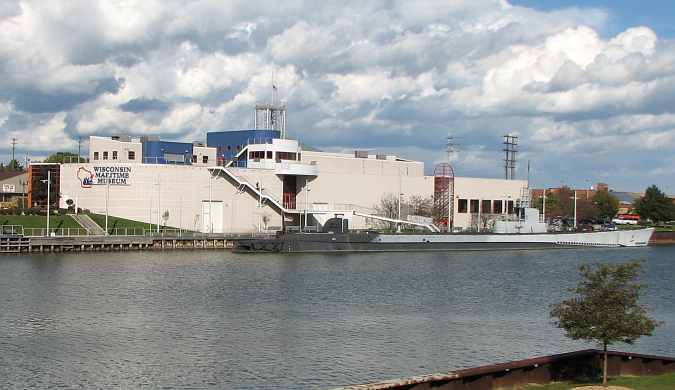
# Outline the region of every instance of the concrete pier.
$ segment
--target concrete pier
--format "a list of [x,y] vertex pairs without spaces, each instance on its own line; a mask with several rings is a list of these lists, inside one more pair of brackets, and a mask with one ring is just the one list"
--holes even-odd
[[0,239],[0,253],[86,252],[107,251],[152,250],[208,249],[213,250],[226,250],[234,248],[235,241],[243,237],[229,235],[211,236],[158,237],[152,236],[72,236],[50,237],[28,237],[17,235],[2,235]]

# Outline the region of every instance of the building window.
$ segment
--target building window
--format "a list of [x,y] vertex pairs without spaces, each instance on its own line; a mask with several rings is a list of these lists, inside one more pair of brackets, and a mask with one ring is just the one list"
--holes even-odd
[[496,214],[501,214],[502,212],[502,200],[495,200],[493,204],[493,213]]
[[93,158],[94,160],[98,160],[99,158],[99,152],[94,152],[93,154]]
[[466,213],[467,211],[468,202],[467,199],[459,199],[458,202],[458,213]]
[[128,151],[128,160],[135,160],[135,151]]
[[513,214],[515,213],[514,206],[514,201],[510,200],[507,203],[508,210],[508,214]]
[[228,145],[227,148],[228,151],[232,151],[230,150],[232,149],[230,145]]
[[471,200],[470,201],[470,212],[473,213],[478,213],[479,211],[479,200],[475,199]]
[[108,153],[109,152],[105,151],[103,153],[103,160],[108,160]]
[[277,152],[277,161],[286,160],[296,161],[296,153],[286,152]]
[[192,155],[192,163],[197,163],[198,157],[197,155]]
[[272,151],[268,151],[266,152],[267,154],[266,158],[271,160],[272,158],[273,160],[273,156]]
[[206,164],[208,163],[208,156],[204,155],[206,156],[203,156],[203,163]]
[[263,151],[252,151],[250,152],[249,153],[249,159],[253,160],[257,160],[264,159],[265,157],[265,152]]
[[491,200],[482,200],[481,211],[483,213],[490,213],[492,210]]
[[113,151],[112,154],[112,160],[117,160],[118,158],[118,153],[117,151]]

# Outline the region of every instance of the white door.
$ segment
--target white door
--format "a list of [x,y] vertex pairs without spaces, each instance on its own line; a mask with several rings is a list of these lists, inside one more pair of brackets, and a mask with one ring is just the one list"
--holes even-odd
[[201,231],[207,233],[223,233],[223,201],[202,201],[202,227]]

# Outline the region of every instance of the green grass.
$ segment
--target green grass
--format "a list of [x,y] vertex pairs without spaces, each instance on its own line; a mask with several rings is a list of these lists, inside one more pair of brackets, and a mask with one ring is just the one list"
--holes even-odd
[[[114,229],[135,229],[139,230],[148,229],[152,229],[156,228],[156,225],[153,225],[143,222],[126,219],[117,217],[109,216],[108,219],[108,228],[111,232]],[[105,229],[105,215],[99,214],[89,213],[88,215],[100,226]]]
[[[671,390],[675,389],[675,373],[671,374],[657,375],[655,376],[625,377],[609,378],[609,384],[611,385],[628,387],[637,390]],[[525,390],[568,390],[574,387],[592,385],[592,383],[579,383],[561,382],[547,385],[529,385],[522,388]]]
[[[33,228],[46,228],[46,216],[34,215],[0,215],[0,225],[20,225],[24,227],[24,229]],[[74,221],[70,216],[64,215],[52,215],[50,218],[50,230],[64,228],[81,228],[81,226]]]

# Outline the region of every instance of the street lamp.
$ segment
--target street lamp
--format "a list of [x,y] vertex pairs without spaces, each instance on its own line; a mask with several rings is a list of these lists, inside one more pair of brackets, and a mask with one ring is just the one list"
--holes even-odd
[[47,180],[41,180],[42,183],[46,182],[47,184],[47,210],[46,227],[46,231],[48,236],[49,236],[50,224],[50,188],[51,176],[51,172],[52,171],[48,170]]
[[575,231],[577,228],[577,190],[573,190],[574,192],[574,193],[573,197],[570,198],[574,200],[574,212],[573,225]]
[[307,178],[305,178],[305,187],[306,191],[305,200],[305,216],[304,214],[305,220],[305,229],[307,229],[308,217],[308,216],[309,195],[311,190],[308,184]]

